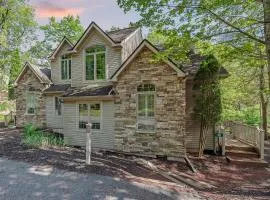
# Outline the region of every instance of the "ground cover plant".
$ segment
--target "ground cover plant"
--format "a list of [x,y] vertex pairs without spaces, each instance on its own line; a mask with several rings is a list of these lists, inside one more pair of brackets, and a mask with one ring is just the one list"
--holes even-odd
[[54,134],[37,129],[33,124],[29,124],[25,126],[23,130],[23,139],[22,141],[25,146],[35,148],[44,148],[56,146],[64,146],[64,143],[63,138],[60,137]]

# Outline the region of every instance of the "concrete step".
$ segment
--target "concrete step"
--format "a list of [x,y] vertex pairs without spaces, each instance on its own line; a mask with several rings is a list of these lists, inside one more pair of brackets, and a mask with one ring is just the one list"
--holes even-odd
[[258,158],[242,158],[234,156],[226,156],[228,162],[232,164],[240,165],[244,167],[268,167],[268,163],[266,162],[267,161],[261,160]]
[[241,151],[256,152],[256,150],[253,146],[245,145],[238,145],[240,146],[236,145],[226,145],[225,147],[226,151],[231,150]]
[[226,155],[230,156],[234,156],[244,158],[259,158],[259,156],[257,152],[250,151],[234,150],[227,150],[226,153]]

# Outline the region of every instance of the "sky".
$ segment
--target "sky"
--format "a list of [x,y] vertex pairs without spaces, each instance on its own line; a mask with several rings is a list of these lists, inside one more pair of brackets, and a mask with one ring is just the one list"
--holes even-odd
[[95,21],[99,26],[105,30],[109,29],[113,26],[119,27],[121,28],[128,27],[129,22],[135,22],[139,19],[139,15],[134,12],[130,12],[126,14],[123,11],[117,4],[117,0],[29,0],[30,4],[33,5],[36,11],[36,17],[37,21],[41,24],[46,24],[49,17],[54,16],[59,19],[69,14],[75,15],[79,15],[81,22],[85,28],[92,22],[90,21]]

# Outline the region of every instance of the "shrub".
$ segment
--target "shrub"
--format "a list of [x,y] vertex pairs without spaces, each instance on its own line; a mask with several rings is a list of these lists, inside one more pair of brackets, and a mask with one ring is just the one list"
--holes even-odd
[[23,144],[29,147],[36,148],[43,148],[57,146],[64,146],[64,143],[63,138],[62,138],[51,133],[44,132],[41,130],[37,129],[34,125],[30,124],[29,124],[25,126],[23,132]]

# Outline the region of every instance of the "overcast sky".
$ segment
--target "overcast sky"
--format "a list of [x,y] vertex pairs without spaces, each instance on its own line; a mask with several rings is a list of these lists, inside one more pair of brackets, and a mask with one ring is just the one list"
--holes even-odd
[[122,9],[120,9],[116,1],[118,0],[30,0],[30,4],[32,4],[36,10],[36,16],[37,20],[40,24],[44,24],[48,22],[48,17],[54,16],[60,18],[69,14],[75,15],[79,15],[80,18],[83,25],[86,27],[93,21],[94,21],[104,29],[106,30],[113,26],[115,26],[123,28],[128,26],[129,22],[135,22],[140,18],[135,12],[131,12],[127,14],[124,13]]

